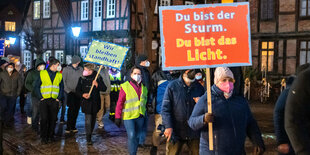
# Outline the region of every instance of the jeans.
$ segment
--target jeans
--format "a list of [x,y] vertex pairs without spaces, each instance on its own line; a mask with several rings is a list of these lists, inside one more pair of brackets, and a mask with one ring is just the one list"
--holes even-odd
[[71,92],[66,95],[67,101],[67,105],[69,108],[68,107],[67,118],[67,130],[71,130],[76,129],[76,122],[79,112],[81,101],[77,94]]
[[32,99],[30,91],[28,94],[27,92],[26,100],[25,109],[27,117],[32,117],[32,104],[31,97]]
[[41,138],[44,140],[48,140],[48,138],[50,138],[52,139],[54,135],[56,124],[57,116],[59,105],[59,103],[54,99],[50,98],[42,101],[40,101],[40,119]]
[[145,142],[146,137],[147,133],[148,119],[147,112],[145,112],[145,116],[142,118],[144,118],[143,127],[141,133],[139,137],[139,144],[144,144]]
[[181,154],[182,148],[184,144],[187,144],[188,147],[191,155],[199,155],[199,146],[200,142],[199,139],[195,139],[193,140],[180,140],[178,141],[174,144],[170,142],[167,142],[166,145],[166,155],[177,155]]
[[85,127],[87,142],[90,142],[91,140],[91,135],[93,131],[96,121],[96,114],[85,114]]
[[39,128],[40,112],[40,101],[37,97],[33,97],[31,98],[32,106],[32,127],[34,130],[38,130]]
[[100,94],[101,103],[101,107],[97,114],[97,118],[98,124],[101,123],[102,123],[102,118],[106,112],[110,107],[110,95],[108,94]]
[[67,101],[67,96],[65,92],[64,98],[65,96],[65,100],[60,102],[61,104],[61,114],[60,121],[64,121],[64,118],[66,110],[66,106],[68,99]]
[[4,123],[8,123],[13,120],[15,108],[16,106],[16,97],[6,96],[2,96],[1,94],[0,98],[1,114],[1,116],[4,121]]
[[124,126],[125,126],[128,138],[128,148],[130,155],[136,155],[139,142],[139,138],[143,129],[144,122],[145,118],[144,117],[140,117],[140,118],[128,120],[124,120]]
[[2,143],[3,139],[3,129],[2,131],[3,126],[3,122],[0,118],[0,155],[4,154],[3,153],[3,147]]

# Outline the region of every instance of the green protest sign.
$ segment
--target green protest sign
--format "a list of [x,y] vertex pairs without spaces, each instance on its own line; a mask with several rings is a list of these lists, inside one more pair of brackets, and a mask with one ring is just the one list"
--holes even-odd
[[85,62],[89,62],[97,64],[104,65],[110,67],[115,68],[120,70],[123,63],[126,55],[129,49],[128,47],[120,46],[122,45],[117,45],[112,43],[95,40],[93,40],[86,55],[84,59]]

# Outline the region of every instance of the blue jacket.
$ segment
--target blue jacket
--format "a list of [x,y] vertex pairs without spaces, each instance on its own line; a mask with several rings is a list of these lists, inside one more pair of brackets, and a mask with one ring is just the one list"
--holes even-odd
[[185,84],[181,76],[175,80],[170,82],[166,89],[162,105],[161,113],[164,127],[167,128],[173,128],[173,133],[176,138],[181,140],[198,139],[199,137],[199,132],[195,132],[189,127],[187,122],[192,112],[195,105],[195,100],[194,102],[193,97],[201,97],[204,93],[204,88],[196,81],[189,87]]
[[214,139],[214,151],[209,151],[209,143],[208,126],[203,123],[204,115],[208,112],[207,107],[207,94],[203,95],[195,106],[192,114],[189,120],[189,125],[193,130],[201,131],[200,142],[200,155],[211,155],[215,154],[224,155],[240,155],[245,154],[244,149],[244,144],[247,135],[254,144],[264,148],[264,144],[261,135],[261,133],[254,118],[253,117],[248,105],[247,100],[240,96],[233,96],[227,99],[224,97],[223,93],[217,86],[213,85],[211,90],[212,100],[212,110],[214,117],[213,127]]

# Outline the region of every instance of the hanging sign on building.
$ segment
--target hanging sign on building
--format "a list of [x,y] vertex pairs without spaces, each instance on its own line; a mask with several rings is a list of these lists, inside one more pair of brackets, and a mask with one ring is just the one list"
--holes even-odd
[[249,6],[249,2],[241,2],[243,3],[210,4],[183,6],[164,6],[159,8],[160,26],[162,54],[162,66],[164,70],[192,69],[197,68],[206,68],[224,66],[248,66],[252,64],[251,53],[251,46]]
[[129,49],[128,47],[123,46],[107,42],[100,41],[96,40],[93,40],[86,55],[84,59],[85,62],[89,62],[106,66],[118,69],[120,70],[123,63],[126,55]]
[[4,57],[5,49],[5,39],[0,39],[0,57]]

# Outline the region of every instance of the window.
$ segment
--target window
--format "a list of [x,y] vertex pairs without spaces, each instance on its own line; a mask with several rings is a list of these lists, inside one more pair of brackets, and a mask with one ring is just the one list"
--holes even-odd
[[101,0],[97,0],[93,3],[95,4],[94,7],[94,17],[97,18],[101,17],[102,9],[102,1]]
[[51,51],[46,51],[43,56],[44,62],[47,62],[49,58],[51,55]]
[[80,52],[81,58],[83,58],[84,59],[87,53],[88,47],[86,46],[80,46]]
[[5,21],[5,31],[13,31],[13,33],[16,29],[16,23],[14,22]]
[[50,16],[50,0],[44,0],[43,3],[43,18],[49,18]]
[[86,1],[82,1],[81,4],[81,20],[88,20],[88,11],[89,9],[88,4],[88,0],[84,0]]
[[185,1],[185,5],[194,5],[194,2],[189,1]]
[[310,16],[310,0],[300,0],[300,16],[303,17]]
[[107,18],[114,18],[115,16],[115,0],[107,0]]
[[160,6],[170,6],[171,0],[160,0]]
[[24,53],[24,57],[22,58],[24,58],[23,62],[28,70],[29,69],[32,67],[31,64],[31,52],[27,50],[25,50]]
[[64,52],[61,50],[56,50],[55,53],[55,58],[59,60],[62,65],[64,61]]
[[271,20],[275,19],[275,5],[274,0],[261,0],[261,11],[260,9],[261,13],[261,20]]
[[310,63],[310,41],[301,41],[300,44],[300,53],[299,60],[299,64],[302,65],[306,63]]
[[40,1],[34,1],[34,5],[33,10],[34,10],[33,15],[33,19],[39,19],[40,17]]
[[261,48],[261,71],[263,71],[267,70],[269,72],[273,71],[274,54],[274,42],[272,41],[264,41],[263,43],[262,41]]

